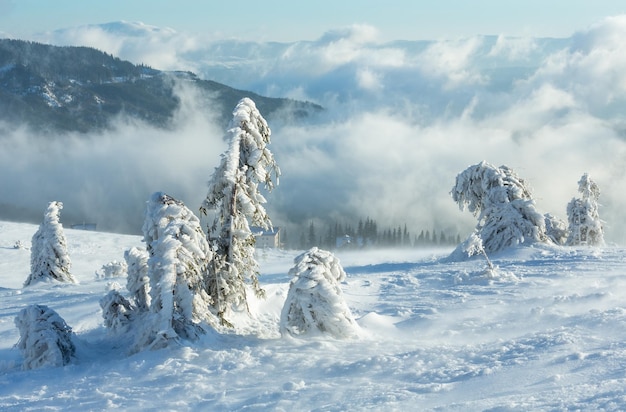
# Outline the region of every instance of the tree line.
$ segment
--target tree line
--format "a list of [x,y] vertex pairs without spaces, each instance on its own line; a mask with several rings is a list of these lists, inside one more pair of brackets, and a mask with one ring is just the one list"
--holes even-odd
[[380,227],[375,219],[368,217],[364,219],[360,219],[357,224],[335,221],[316,225],[312,220],[304,230],[299,230],[294,238],[288,231],[282,231],[281,244],[286,249],[307,249],[318,246],[327,250],[344,249],[389,248],[401,248],[445,246],[451,246],[460,243],[461,238],[459,233],[447,233],[442,230],[436,230],[422,229],[417,235],[409,232],[407,223],[394,227]]

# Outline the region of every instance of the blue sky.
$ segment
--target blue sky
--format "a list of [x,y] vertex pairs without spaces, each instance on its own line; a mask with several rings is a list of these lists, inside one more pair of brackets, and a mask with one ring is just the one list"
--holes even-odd
[[10,37],[27,38],[36,33],[79,25],[105,23],[119,20],[138,21],[151,25],[169,27],[179,31],[216,34],[221,36],[272,41],[314,40],[328,30],[355,24],[368,24],[379,29],[381,38],[386,40],[401,39],[413,40],[449,38],[479,34],[493,34],[565,37],[605,17],[626,12],[626,3],[622,0],[550,0],[503,1],[499,0],[447,0],[429,1],[415,0],[359,1],[325,0],[302,2],[278,0],[253,1],[159,0],[117,0],[97,1],[71,0],[0,0],[0,33]]

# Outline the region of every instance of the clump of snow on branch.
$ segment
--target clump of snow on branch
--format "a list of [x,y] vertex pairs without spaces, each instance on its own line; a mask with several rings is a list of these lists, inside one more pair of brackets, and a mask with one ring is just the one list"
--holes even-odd
[[146,312],[150,306],[150,279],[148,273],[148,264],[149,254],[145,249],[134,247],[125,252],[124,256],[127,268],[127,281],[126,288],[129,292],[138,310]]
[[68,364],[75,353],[75,346],[72,340],[72,330],[60,316],[53,310],[43,305],[31,305],[21,310],[16,317],[15,322],[20,334],[20,338],[16,346],[21,352],[24,358],[23,369],[34,369],[44,367],[56,367]]
[[337,338],[356,337],[359,333],[359,328],[350,311],[343,297],[340,282],[345,279],[346,275],[338,259],[331,253],[315,247],[294,259],[295,266],[288,273],[293,276],[286,300],[281,313],[280,328],[281,334],[288,334],[294,336],[315,333],[325,333]]
[[[451,192],[452,197],[461,210],[467,209],[477,217],[478,221],[475,231],[476,235],[481,239],[485,251],[489,253],[496,252],[515,245],[549,241],[546,231],[545,217],[537,210],[529,187],[526,182],[511,169],[506,166],[496,167],[484,161],[470,167],[456,176],[456,183]],[[466,252],[460,244],[461,252]]]
[[71,267],[71,262],[67,248],[67,243],[63,229],[60,220],[60,210],[64,207],[61,202],[53,201],[48,204],[43,221],[34,235],[32,239],[31,254],[30,273],[23,286],[28,286],[39,281],[56,281],[66,283],[77,283],[70,271]]
[[567,245],[582,245],[599,246],[604,245],[604,232],[603,225],[598,213],[600,191],[599,186],[585,173],[578,182],[578,190],[581,194],[583,198],[574,198],[567,204],[568,223],[569,235],[567,241]]
[[233,112],[233,117],[228,130],[229,147],[224,154],[209,183],[207,195],[200,208],[201,213],[207,215],[210,210],[216,211],[213,224],[208,230],[215,256],[208,268],[208,289],[214,309],[223,324],[229,324],[226,318],[229,310],[244,308],[249,311],[246,292],[247,284],[251,285],[256,295],[261,297],[265,294],[258,282],[258,265],[254,257],[255,239],[249,224],[266,229],[273,227],[271,221],[263,205],[267,201],[260,191],[260,185],[270,192],[278,182],[280,170],[272,154],[267,146],[270,142],[271,130],[251,99],[245,98],[238,103]]

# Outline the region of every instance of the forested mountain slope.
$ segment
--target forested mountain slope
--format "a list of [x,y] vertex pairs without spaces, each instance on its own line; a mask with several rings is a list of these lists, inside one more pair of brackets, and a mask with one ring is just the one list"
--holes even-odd
[[0,39],[0,120],[11,126],[26,124],[34,129],[44,131],[68,131],[85,133],[108,128],[113,120],[121,115],[148,122],[153,125],[165,128],[169,126],[181,100],[176,87],[182,83],[197,87],[202,107],[225,124],[229,119],[231,110],[242,97],[250,97],[255,101],[259,110],[269,118],[279,113],[292,117],[300,118],[321,110],[320,106],[311,103],[279,98],[269,98],[212,81],[201,79],[191,72],[160,71],[142,64],[136,65],[92,48],[82,47],[60,47],[18,40]]

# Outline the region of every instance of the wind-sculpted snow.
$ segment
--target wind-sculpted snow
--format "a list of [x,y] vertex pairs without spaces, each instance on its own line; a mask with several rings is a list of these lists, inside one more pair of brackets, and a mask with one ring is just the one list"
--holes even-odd
[[[626,291],[626,250],[619,248],[571,248],[540,246],[511,249],[489,257],[507,277],[483,278],[484,258],[448,263],[449,249],[348,252],[335,251],[347,275],[340,285],[344,298],[363,334],[357,339],[281,337],[278,328],[281,308],[287,296],[293,259],[302,251],[264,251],[259,254],[260,280],[267,292],[267,299],[250,302],[255,317],[239,324],[235,333],[202,335],[198,341],[160,350],[126,354],[131,343],[106,333],[98,301],[107,294],[109,279],[96,278],[93,271],[124,255],[124,250],[142,245],[140,237],[72,230],[65,230],[77,284],[65,285],[40,284],[22,289],[22,280],[28,272],[30,238],[38,226],[0,222],[0,409],[10,411],[43,409],[57,411],[120,409],[125,410],[379,410],[622,410],[626,408]],[[19,311],[32,304],[44,304],[57,312],[72,329],[76,352],[69,365],[23,372],[21,351],[14,347],[20,336],[13,322]],[[25,248],[12,247],[20,239]]]

